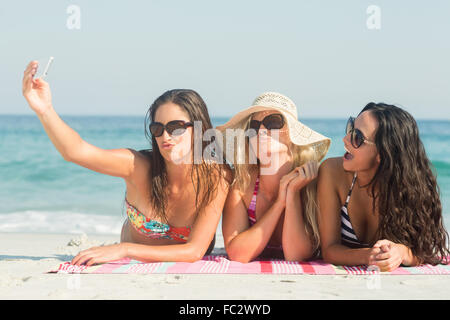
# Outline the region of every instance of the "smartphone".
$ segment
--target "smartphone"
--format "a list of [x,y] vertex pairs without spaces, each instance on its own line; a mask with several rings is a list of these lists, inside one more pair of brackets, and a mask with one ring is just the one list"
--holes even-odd
[[48,74],[49,69],[54,59],[54,57],[50,57],[44,70],[40,76],[38,77],[44,80],[45,78]]

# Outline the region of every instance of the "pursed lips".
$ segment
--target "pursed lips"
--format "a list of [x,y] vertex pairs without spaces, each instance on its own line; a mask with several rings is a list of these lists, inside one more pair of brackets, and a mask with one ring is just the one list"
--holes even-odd
[[170,148],[174,146],[174,144],[167,143],[163,143],[162,146],[162,148],[166,149]]

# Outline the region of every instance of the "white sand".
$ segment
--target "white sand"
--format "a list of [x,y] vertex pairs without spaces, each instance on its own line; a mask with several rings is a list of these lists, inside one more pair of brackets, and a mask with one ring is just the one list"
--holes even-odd
[[[0,299],[177,299],[289,299],[450,299],[450,276],[440,275],[399,276],[387,275],[368,276],[302,275],[235,275],[185,274],[175,275],[153,274],[138,275],[130,274],[45,274],[48,270],[62,262],[69,261],[80,250],[96,245],[118,242],[118,236],[91,235],[84,239],[80,236],[67,234],[42,234],[0,233]],[[223,251],[223,240],[219,238],[216,244],[216,251]]]

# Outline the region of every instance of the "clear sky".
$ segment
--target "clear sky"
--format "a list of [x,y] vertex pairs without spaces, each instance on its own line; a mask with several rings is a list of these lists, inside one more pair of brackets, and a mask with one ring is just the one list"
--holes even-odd
[[[37,1],[1,1],[0,6],[0,114],[32,114],[21,94],[21,81],[26,64],[33,59],[45,61],[52,55],[55,59],[47,79],[51,85],[55,110],[61,114],[144,115],[149,105],[166,90],[176,88],[190,88],[200,93],[207,103],[211,116],[230,116],[249,105],[257,95],[265,91],[278,91],[293,99],[299,110],[299,117],[344,118],[356,114],[370,101],[391,103],[401,106],[418,118],[450,119],[450,0],[421,1],[405,0],[315,0],[304,1],[226,0],[135,1],[41,0]],[[378,5],[380,16],[365,11],[371,5]],[[72,4],[78,7],[80,20],[69,9]],[[379,23],[380,29],[368,29],[368,22]]]

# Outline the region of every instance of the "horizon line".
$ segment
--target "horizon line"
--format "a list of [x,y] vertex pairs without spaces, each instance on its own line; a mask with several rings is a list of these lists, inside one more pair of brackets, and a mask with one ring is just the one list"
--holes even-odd
[[[145,115],[135,114],[58,114],[59,116],[84,117],[145,117]],[[310,116],[306,116],[301,119],[316,120],[346,120],[348,117],[330,117]],[[448,118],[432,118],[418,117],[414,117],[415,120],[428,121],[441,121],[445,122],[450,121],[450,117]],[[33,113],[0,113],[0,116],[28,116],[32,117],[37,116]],[[224,119],[224,118],[231,119],[233,115],[228,116],[224,115],[219,115],[215,116],[210,116],[211,119],[219,118]]]

